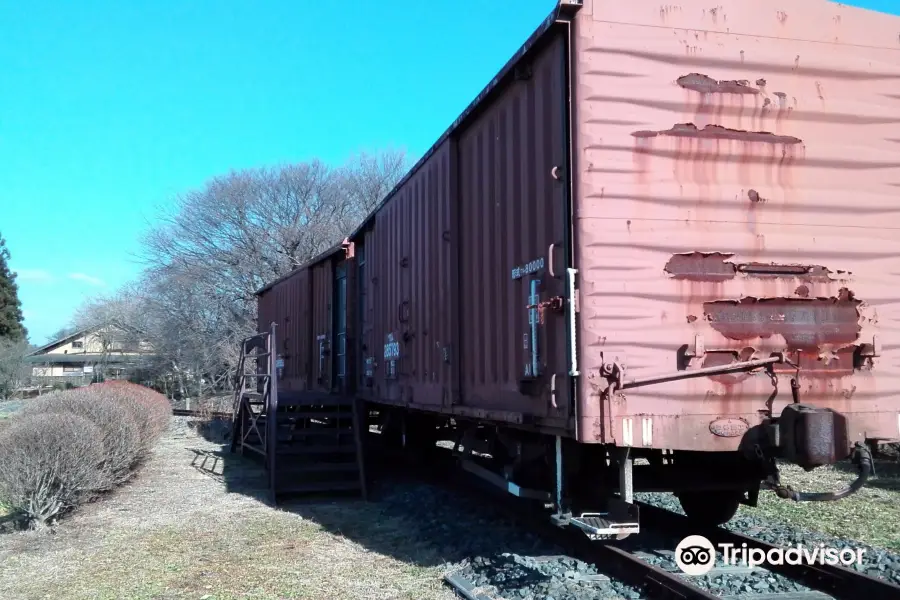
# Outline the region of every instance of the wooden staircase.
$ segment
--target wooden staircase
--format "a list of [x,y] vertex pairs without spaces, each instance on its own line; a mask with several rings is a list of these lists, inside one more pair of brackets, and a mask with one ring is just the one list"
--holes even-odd
[[263,458],[268,474],[270,500],[275,504],[281,495],[317,492],[358,491],[365,501],[367,495],[362,438],[364,415],[361,402],[348,397],[316,392],[278,392],[275,355],[275,323],[268,331],[243,340],[235,388],[234,413],[231,451],[243,454],[248,451]]

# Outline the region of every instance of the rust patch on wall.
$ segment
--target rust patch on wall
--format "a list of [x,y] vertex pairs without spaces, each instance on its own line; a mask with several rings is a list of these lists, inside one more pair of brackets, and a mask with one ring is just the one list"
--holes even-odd
[[692,123],[680,123],[674,125],[671,129],[659,131],[643,130],[632,132],[632,136],[639,138],[651,138],[659,136],[696,138],[701,139],[730,140],[749,142],[755,142],[792,145],[801,144],[802,140],[797,137],[758,131],[758,132],[726,128],[719,125],[706,125],[701,129]]
[[756,203],[762,203],[766,202],[766,199],[759,195],[759,193],[754,189],[750,189],[748,192],[748,197],[751,202]]
[[807,282],[823,282],[832,281],[831,271],[822,265],[789,265],[757,262],[737,263],[727,260],[735,256],[731,253],[709,252],[694,252],[673,255],[663,269],[675,279],[693,281],[720,282],[732,279],[740,275],[751,277],[788,277],[797,278]]
[[727,260],[734,255],[716,252],[708,253],[695,252],[686,254],[676,254],[671,257],[663,269],[676,279],[695,281],[722,281],[733,279],[737,272],[735,264]]
[[716,80],[704,74],[693,73],[677,78],[677,84],[683,88],[688,89],[702,93],[719,93],[742,94],[758,94],[759,90],[750,86],[749,82],[745,80]]
[[863,303],[854,298],[852,292],[843,288],[837,297],[808,299],[790,298],[756,298],[750,297],[739,300],[718,300],[704,303],[705,318],[716,331],[731,340],[743,341],[780,335],[784,338],[787,348],[795,350],[816,349],[824,345],[847,345],[857,340],[861,330],[859,306]]

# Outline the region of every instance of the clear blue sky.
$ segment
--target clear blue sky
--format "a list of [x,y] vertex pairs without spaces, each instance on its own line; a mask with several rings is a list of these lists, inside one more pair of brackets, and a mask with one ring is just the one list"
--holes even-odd
[[[13,256],[31,340],[37,344],[68,322],[74,309],[87,296],[114,289],[139,272],[132,255],[138,251],[138,238],[159,207],[177,193],[199,187],[210,177],[235,169],[318,157],[337,164],[357,150],[390,146],[404,147],[416,158],[424,152],[550,11],[556,0],[518,0],[514,3],[459,0],[420,2],[381,0],[306,1],[272,0],[266,2],[194,0],[189,2],[169,0],[53,2],[0,0],[0,229]],[[898,13],[898,1],[864,0],[855,4]]]

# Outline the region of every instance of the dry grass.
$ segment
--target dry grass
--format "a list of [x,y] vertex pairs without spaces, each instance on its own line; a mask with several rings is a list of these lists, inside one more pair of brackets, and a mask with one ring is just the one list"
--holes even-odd
[[[877,460],[875,466],[877,477],[872,479],[856,494],[836,502],[798,503],[780,499],[771,493],[760,493],[759,507],[753,508],[742,506],[739,514],[774,519],[809,530],[860,541],[879,547],[900,551],[900,462]],[[839,489],[854,479],[856,475],[849,464],[841,464],[834,467],[822,467],[809,472],[792,465],[780,465],[782,481],[801,491],[826,491]]]
[[[86,506],[60,525],[55,536],[27,532],[0,536],[0,599],[23,600],[51,597],[57,599],[158,599],[193,598],[206,600],[307,598],[312,599],[395,599],[448,600],[454,597],[441,583],[442,572],[438,566],[422,566],[396,558],[410,554],[407,524],[400,519],[368,525],[378,538],[366,546],[335,533],[307,516],[314,514],[342,513],[344,524],[378,515],[375,505],[354,501],[276,511],[254,497],[263,489],[262,470],[248,460],[222,453],[222,446],[205,441],[175,421],[136,480],[102,502]],[[384,550],[394,543],[397,551]]]

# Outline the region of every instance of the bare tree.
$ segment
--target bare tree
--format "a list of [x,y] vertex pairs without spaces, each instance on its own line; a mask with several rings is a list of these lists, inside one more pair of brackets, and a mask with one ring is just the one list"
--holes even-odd
[[160,216],[159,223],[146,234],[143,245],[146,270],[138,280],[116,295],[84,305],[76,323],[93,328],[111,323],[139,333],[153,349],[153,356],[142,363],[142,369],[152,373],[171,395],[200,396],[229,385],[229,379],[238,360],[238,341],[256,331],[256,291],[266,283],[283,276],[340,241],[388,194],[408,167],[405,153],[399,149],[371,154],[360,153],[338,168],[332,168],[318,160],[269,168],[235,171],[211,180],[202,188],[181,194]]
[[27,382],[30,376],[30,368],[25,358],[31,349],[27,342],[13,342],[0,340],[0,400],[4,400],[10,397]]
[[73,325],[69,325],[61,328],[47,338],[47,343],[54,342],[58,340],[63,339],[77,332],[78,328]]

